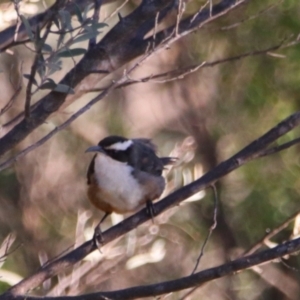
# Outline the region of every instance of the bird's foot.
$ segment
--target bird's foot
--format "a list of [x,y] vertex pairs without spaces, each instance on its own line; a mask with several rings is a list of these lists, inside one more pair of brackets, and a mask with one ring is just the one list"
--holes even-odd
[[101,249],[101,245],[103,244],[104,240],[100,226],[99,225],[101,224],[98,224],[95,229],[94,231],[93,242],[94,244],[98,249],[102,254]]
[[101,229],[101,225],[110,213],[108,213],[106,212],[100,221],[95,228],[94,233],[93,240],[94,244],[99,250],[101,252],[100,248],[104,241],[103,235]]
[[153,225],[154,223],[154,218],[157,214],[157,211],[155,209],[153,204],[151,200],[148,200],[146,203],[146,207],[147,213],[151,218],[152,220]]

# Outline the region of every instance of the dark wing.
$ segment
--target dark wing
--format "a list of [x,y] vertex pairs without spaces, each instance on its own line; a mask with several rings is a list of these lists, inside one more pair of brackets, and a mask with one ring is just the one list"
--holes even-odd
[[[134,142],[137,142],[143,144],[145,146],[146,146],[153,151],[154,151],[155,155],[156,155],[157,148],[155,144],[154,145],[150,139],[139,138],[137,139],[133,139]],[[176,163],[177,159],[176,157],[161,157],[159,158],[164,166],[171,165]]]
[[91,178],[95,171],[94,168],[96,155],[95,154],[88,168],[87,173],[87,183],[88,185],[91,184]]
[[131,151],[129,159],[128,164],[133,166],[135,169],[139,170],[155,175],[161,175],[165,165],[173,163],[173,158],[166,157],[160,158],[156,155],[156,146],[148,139],[133,139],[134,142],[134,146]]
[[157,151],[157,147],[156,146],[150,139],[142,138],[135,138],[137,139],[132,139],[133,142],[138,144],[142,144],[142,145],[147,147],[153,151],[155,152]]

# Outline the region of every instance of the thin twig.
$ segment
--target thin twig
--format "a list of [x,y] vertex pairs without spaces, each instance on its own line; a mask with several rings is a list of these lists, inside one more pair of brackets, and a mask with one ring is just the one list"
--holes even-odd
[[300,142],[300,138],[297,138],[293,140],[280,145],[272,148],[267,149],[263,151],[259,154],[259,158],[260,157],[268,156],[268,155],[276,153],[289,148],[294,145],[298,144]]
[[[2,262],[11,254],[19,249],[23,244],[21,243],[17,245],[12,249],[10,251],[10,248],[14,242],[16,238],[15,234],[11,233],[5,238],[5,239],[0,248],[1,255],[0,258],[0,262]],[[4,242],[5,244],[5,249],[3,254],[1,247],[2,249]]]
[[58,34],[58,35],[70,33],[74,32],[80,29],[82,29],[83,26],[81,26],[85,23],[87,23],[88,20],[86,20],[86,22],[82,22],[84,23],[79,26],[71,28],[73,29],[65,30],[66,29],[58,30],[50,30],[50,33],[54,34]]
[[[197,287],[194,287],[181,297],[179,300],[185,300],[190,299],[189,296],[191,296],[199,287],[200,286],[195,286]],[[203,286],[202,284],[201,286]]]
[[115,9],[110,15],[105,18],[104,19],[103,21],[105,22],[106,21],[118,13],[129,1],[130,0],[125,0],[122,4]]
[[[97,24],[99,20],[100,8],[101,8],[102,0],[94,0],[94,11],[92,19],[94,24]],[[88,49],[90,49],[96,45],[96,41],[97,37],[96,36],[92,38],[89,41]]]
[[[36,109],[40,109],[44,113],[39,115],[38,121],[32,120],[29,125],[28,119],[22,120],[17,126],[4,136],[2,137],[0,147],[0,153],[4,153],[23,139],[33,130],[42,124],[42,122],[46,120],[48,116],[60,107],[65,102],[66,96],[60,96],[60,102],[56,101],[55,97],[51,100],[52,93],[41,100]],[[195,29],[196,30],[204,24],[213,20],[235,9],[248,1],[246,0],[236,2],[233,0],[224,0],[214,6],[213,15],[210,19],[205,11],[196,18],[192,24],[189,24],[190,17],[181,21],[180,28],[180,35],[176,38],[172,39],[170,34],[174,33],[174,26],[162,31],[158,33],[158,40],[163,43],[161,50],[169,46],[171,42],[174,42],[180,38],[191,32]],[[151,45],[152,36],[149,38],[143,39],[143,41],[139,48],[141,50],[134,51],[135,54],[131,58],[135,57]],[[44,101],[47,102],[47,107],[51,106],[56,108],[54,111],[46,111],[42,109]],[[74,86],[80,82],[86,75],[88,73],[84,73],[80,76],[77,76],[78,81],[73,81]],[[169,11],[173,6],[173,2],[165,6],[166,11]],[[82,67],[87,59],[83,59],[78,66]],[[77,71],[75,67],[69,74],[70,76]],[[125,62],[124,59],[118,59],[114,56],[116,61]],[[104,62],[99,60],[94,62],[98,65]],[[69,80],[71,79],[67,75],[62,81],[63,84],[66,78]],[[17,132],[19,128],[23,128],[22,133]],[[102,46],[101,41],[97,46]],[[119,25],[115,25],[116,29],[118,29]],[[119,58],[120,53],[116,52]],[[143,8],[143,4],[139,6]],[[132,40],[132,35],[129,36]],[[84,57],[87,58],[88,54]]]
[[190,20],[190,23],[193,23],[194,21],[198,16],[205,8],[210,2],[210,0],[207,0],[194,15]]
[[[205,67],[210,67],[214,66],[218,64],[232,61],[244,58],[249,56],[260,55],[279,49],[284,45],[285,40],[276,45],[271,47],[263,50],[253,51],[236,56],[218,60],[211,62],[203,62],[197,65],[193,65],[182,69],[177,69],[163,73],[158,74],[142,78],[143,79],[135,80],[131,79],[127,73],[125,77],[129,80],[119,80],[115,82],[114,87],[117,88],[123,87],[135,83],[144,82],[167,76],[173,76],[170,80],[180,79],[180,78],[198,70]],[[22,157],[39,146],[43,144],[52,137],[56,133],[63,129],[77,118],[76,114],[79,113],[81,114],[90,108],[91,104],[90,103],[95,103],[100,100],[94,102],[92,101],[83,107],[73,116],[60,126],[55,129],[40,140],[34,144],[28,147],[17,154],[13,157],[0,164],[0,171],[8,167],[19,158]],[[99,91],[99,89],[92,89],[85,92],[92,92]],[[292,146],[287,144],[282,150]],[[101,89],[101,91],[105,93],[106,89]],[[134,68],[129,70],[129,72],[133,72]],[[281,151],[279,148],[276,152]],[[260,156],[264,156],[263,152]],[[7,124],[2,125],[7,127]],[[270,149],[265,151],[271,151]],[[119,82],[119,84],[115,83]]]
[[25,118],[29,119],[30,117],[31,109],[30,104],[31,106],[31,99],[32,95],[31,91],[39,63],[42,56],[42,50],[48,36],[49,35],[53,20],[57,17],[56,16],[57,12],[63,4],[64,4],[65,0],[57,0],[57,1],[54,5],[52,10],[48,17],[48,19],[45,31],[42,37],[36,36],[39,31],[38,29],[36,32],[35,39],[36,49],[36,53],[33,64],[32,63],[28,84],[27,82],[26,95],[24,112]]
[[155,22],[153,34],[153,39],[152,48],[152,52],[155,48],[155,45],[156,37],[158,26],[158,21],[160,12],[157,12],[156,16],[155,17]]
[[88,110],[96,103],[105,97],[115,86],[118,82],[118,80],[116,83],[112,84],[100,94],[91,100],[88,104],[84,106],[75,113],[63,123],[60,125],[56,127],[42,138],[33,144],[29,146],[12,157],[0,164],[0,171],[1,171],[9,166],[17,160],[38,147],[42,145],[58,132],[64,129],[81,115]]
[[[166,72],[155,74],[137,79],[133,79],[132,77],[127,76],[128,80],[125,82],[117,86],[117,88],[125,87],[133,84],[149,82],[158,83],[164,83],[185,78],[186,76],[195,72],[203,68],[212,67],[221,64],[231,62],[245,58],[260,55],[264,55],[271,51],[277,50],[285,47],[284,40],[278,44],[267,48],[262,50],[252,51],[241,54],[236,56],[228,57],[221,59],[209,62],[205,61],[198,64],[194,64],[189,66],[178,69],[174,69]],[[96,88],[94,89],[83,90],[87,93],[90,92],[97,92],[102,91],[106,88]],[[156,79],[167,77],[167,79],[158,80]],[[6,127],[6,124],[2,125]]]
[[[157,54],[166,49],[170,47],[170,45],[187,35],[203,27],[204,25],[209,23],[235,9],[236,9],[245,3],[248,0],[243,0],[237,2],[233,5],[215,14],[210,15],[208,18],[204,18],[202,22],[201,22],[196,26],[192,26],[192,23],[196,22],[196,19],[201,15],[199,14],[195,19],[194,15],[190,20],[193,19],[193,22],[189,23],[190,24],[190,28],[186,28],[182,29],[180,27],[180,31],[176,34],[176,25],[163,32],[165,37],[161,42],[159,46],[154,50],[156,51],[149,52],[146,56],[141,59],[141,61],[145,61],[149,59],[152,55]],[[147,40],[151,41],[152,37]]]
[[[221,27],[220,29],[216,29],[219,30],[224,31],[232,29],[237,27],[247,22],[255,19],[266,13],[271,10],[275,8],[283,2],[285,0],[279,0],[277,3],[269,5],[269,6],[259,11],[255,14],[250,16],[230,25]],[[216,30],[214,29],[209,29],[212,30]]]
[[183,14],[185,10],[185,2],[184,4],[183,0],[179,0],[178,9],[176,18],[175,31],[175,35],[176,37],[179,33],[179,28],[180,22],[182,18]]
[[[183,31],[179,32],[180,21],[177,25],[177,22],[173,27],[166,31],[168,33],[166,36],[156,48],[152,51],[148,51],[149,47],[148,46],[146,50],[144,56],[133,65],[127,72],[127,75],[131,73],[138,67],[142,64],[149,60],[154,54],[157,54],[163,50],[167,49],[171,46],[170,45],[184,36],[200,28],[204,25],[216,19],[225,14],[229,11],[234,9],[238,7],[246,1],[247,0],[243,0],[228,8],[223,10],[220,12],[203,20],[198,26],[192,27]],[[150,44],[152,41],[153,37],[152,37],[148,39]],[[182,14],[184,9],[184,5],[182,5],[181,12]],[[179,17],[180,19],[180,14],[177,14],[177,21]]]
[[201,249],[200,253],[198,257],[194,268],[191,274],[194,274],[196,271],[199,265],[200,261],[204,254],[204,250],[211,236],[214,229],[216,228],[217,224],[218,205],[218,197],[217,190],[215,184],[214,184],[210,187],[212,187],[214,195],[214,208],[213,219],[213,223],[210,228],[208,234],[207,234],[202,246]]
[[[19,76],[19,81],[17,87],[14,92],[14,93],[9,100],[1,110],[0,108],[0,116],[2,115],[9,110],[12,106],[15,100],[16,100],[22,89],[22,83],[23,81],[22,76]],[[23,60],[20,64],[20,74],[22,74],[22,72]],[[10,78],[11,85],[12,84],[13,86],[13,84]]]
[[17,15],[17,19],[14,35],[13,41],[16,42],[18,39],[18,32],[20,27],[22,23],[21,16],[20,18],[19,6],[19,2],[21,1],[13,0],[14,5],[14,9],[15,9]]
[[258,250],[264,245],[265,245],[265,242],[269,240],[280,232],[284,229],[299,215],[300,211],[298,211],[289,217],[273,229],[271,230],[262,238],[256,243],[251,248],[244,252],[243,256],[249,255],[252,254]]
[[19,293],[17,294],[10,291],[7,292],[0,297],[1,300],[11,299],[22,300],[82,300],[83,298],[86,300],[106,300],[110,299],[119,300],[127,300],[146,297],[152,297],[193,287],[202,285],[204,283],[230,275],[236,274],[238,272],[273,260],[296,252],[300,250],[300,238],[286,242],[274,248],[265,250],[255,254],[234,260],[225,264],[202,271],[189,276],[173,280],[155,284],[138,286],[120,290],[106,292],[104,291],[82,295],[76,296],[41,297],[33,297],[26,294]]

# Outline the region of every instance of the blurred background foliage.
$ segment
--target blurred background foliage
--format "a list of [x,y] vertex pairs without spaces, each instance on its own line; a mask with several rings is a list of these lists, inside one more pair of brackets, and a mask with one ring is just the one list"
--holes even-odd
[[[115,134],[131,137],[150,137],[157,144],[160,155],[177,155],[181,163],[166,174],[168,184],[165,194],[192,181],[264,133],[282,119],[299,109],[300,75],[300,45],[296,45],[257,56],[252,56],[206,68],[173,82],[150,82],[132,85],[115,91],[48,142],[17,161],[14,166],[0,173],[0,239],[6,246],[8,234],[15,240],[10,249],[16,249],[4,260],[0,275],[0,287],[2,291],[22,277],[30,275],[44,262],[92,237],[94,226],[102,215],[87,200],[85,175],[91,156],[84,153],[86,148],[108,135]],[[155,224],[149,222],[103,248],[102,253],[96,252],[54,280],[48,281],[36,292],[45,295],[68,295],[101,290],[109,290],[173,279],[191,274],[202,244],[213,221],[213,193],[208,189],[187,202],[155,218]],[[217,184],[219,200],[218,225],[209,241],[198,270],[215,266],[237,257],[261,239],[269,229],[274,228],[299,210],[300,174],[299,145],[283,152],[252,162],[228,175]],[[298,36],[300,32],[300,2],[295,0],[275,1],[253,1],[187,36],[152,58],[133,74],[134,79],[205,61],[209,62],[253,51],[261,50]],[[286,264],[271,264],[245,271],[238,275],[217,280],[199,288],[189,295],[184,291],[170,295],[165,299],[299,299],[299,257],[287,258]],[[11,53],[0,54],[0,101],[1,107],[9,100],[22,73],[28,73],[33,59],[32,50],[23,46],[13,48]],[[86,94],[74,103],[58,112],[2,160],[31,144],[63,121],[91,98],[91,94]],[[1,30],[15,22],[15,12],[12,4],[8,1],[0,3],[0,24]],[[23,110],[27,82],[25,78],[22,91],[12,108],[0,118],[3,125]],[[29,17],[45,9],[52,1],[21,1],[21,11]],[[291,224],[271,241],[278,243],[297,233],[297,222]],[[123,1],[116,1],[101,7],[101,21],[109,16]],[[75,64],[71,59],[65,59],[62,70],[53,76],[56,82]],[[195,12],[204,1],[187,1],[186,15]],[[120,12],[125,15],[137,5],[139,1],[129,1]],[[119,222],[122,216],[112,215],[104,225],[103,229]],[[110,29],[117,21],[117,15],[106,20]],[[299,133],[297,129],[281,140],[298,137]],[[47,92],[34,94],[34,102]],[[48,43],[54,43],[57,37],[50,35]]]

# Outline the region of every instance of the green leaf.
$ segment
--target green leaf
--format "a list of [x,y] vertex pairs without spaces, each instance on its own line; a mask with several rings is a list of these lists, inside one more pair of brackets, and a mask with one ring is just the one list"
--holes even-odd
[[31,41],[34,41],[34,35],[32,31],[31,27],[28,20],[24,17],[26,16],[20,15],[20,17],[24,25],[29,38],[30,38]]
[[61,70],[62,68],[62,61],[58,60],[60,61],[54,62],[50,62],[48,65],[48,76],[49,76],[56,72],[57,71]]
[[32,83],[37,86],[38,86],[38,84],[35,78],[31,78],[31,75],[29,74],[23,74],[23,77],[29,80],[32,80]]
[[75,4],[74,9],[75,15],[76,15],[79,22],[81,23],[83,22],[83,18],[80,10],[77,4]]
[[93,24],[93,27],[97,29],[102,29],[100,28],[108,27],[108,24],[106,23],[96,23],[98,24]]
[[73,29],[71,22],[71,16],[69,12],[65,10],[60,10],[59,13],[62,25],[63,30],[64,29],[71,30]]
[[84,41],[89,40],[92,38],[95,38],[98,34],[98,32],[96,31],[92,31],[94,32],[89,32],[81,35],[77,37],[73,40],[73,44]]
[[65,36],[65,34],[60,34],[57,41],[57,45],[56,48],[59,49],[61,45],[64,40]]
[[40,56],[38,62],[37,68],[37,72],[39,75],[42,80],[44,76],[46,71],[45,61],[43,56]]
[[93,6],[93,3],[92,3],[88,5],[87,5],[84,10],[82,14],[82,17],[84,21],[87,19],[87,15],[89,11]]
[[42,86],[41,84],[40,89],[49,89],[57,92],[69,94],[73,94],[75,93],[73,89],[70,87],[64,84],[56,84],[53,79],[49,78],[48,77],[46,81]]
[[86,49],[82,48],[75,48],[73,49],[64,50],[62,51],[57,53],[57,56],[60,57],[71,57],[81,55],[86,53]]
[[57,28],[60,29],[60,24],[58,18],[54,18],[53,21]]
[[43,47],[43,51],[48,52],[52,52],[52,47],[48,44],[44,43]]
[[62,84],[57,84],[55,88],[52,90],[59,92],[69,94],[73,94],[75,93],[73,89],[70,87],[66,85]]
[[40,86],[40,89],[45,90],[43,89],[47,89],[54,90],[57,85],[51,78],[47,78],[46,81],[48,82],[46,82]]

